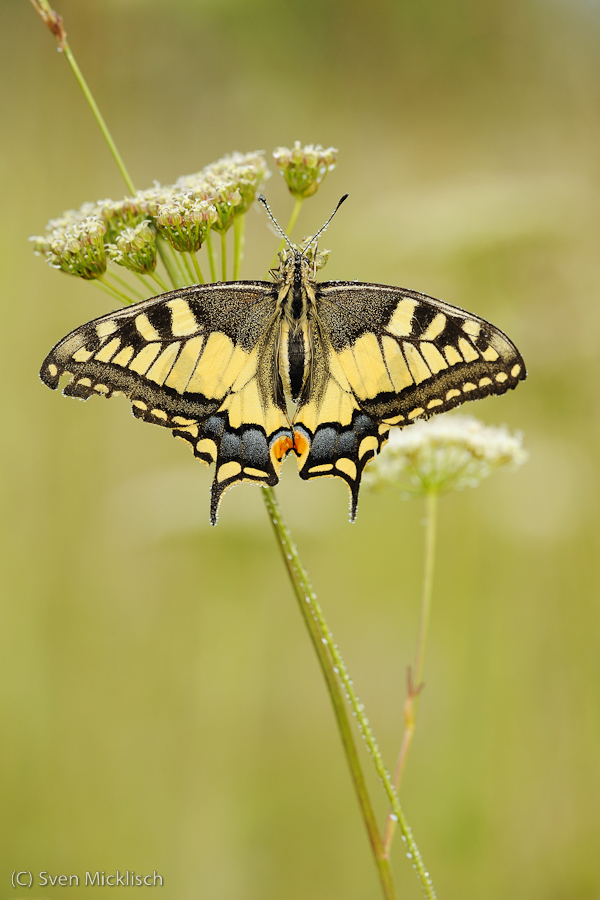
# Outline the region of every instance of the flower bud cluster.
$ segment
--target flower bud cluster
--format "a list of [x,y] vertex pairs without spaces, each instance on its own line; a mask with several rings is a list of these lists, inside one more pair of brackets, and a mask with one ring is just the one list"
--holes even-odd
[[94,214],[101,216],[106,224],[107,229],[106,242],[114,242],[119,234],[126,228],[134,228],[147,216],[137,197],[125,197],[119,201],[108,199],[98,201],[95,207]]
[[44,254],[50,265],[70,274],[89,280],[96,279],[105,273],[107,264],[104,240],[106,225],[100,217],[92,215],[77,220],[76,216],[70,217],[66,214],[58,220],[53,220],[54,228],[44,237],[31,238],[36,253]]
[[174,196],[174,190],[172,186],[164,186],[155,180],[153,187],[136,192],[135,199],[139,206],[145,217],[153,220],[157,217],[159,208],[162,205],[168,204]]
[[[155,182],[152,187],[117,201],[109,199],[83,204],[79,210],[69,210],[47,224],[45,236],[32,238],[36,252],[44,255],[52,266],[87,279],[97,278],[104,274],[108,260],[142,274],[153,272],[156,265],[156,232],[167,238],[174,249],[183,252],[195,252],[200,248],[211,228],[223,234],[231,227],[235,217],[246,212],[266,178],[270,176],[263,151],[244,154],[236,152],[212,163],[197,173],[179,178],[175,184],[165,186]],[[330,152],[316,148],[321,154]]]
[[49,220],[46,227],[48,235],[53,232],[62,231],[70,226],[80,223],[88,217],[98,215],[97,204],[92,202],[86,202],[77,210],[68,210],[62,213],[59,217]]
[[110,260],[134,272],[141,274],[148,274],[153,272],[156,266],[157,255],[156,240],[156,233],[149,220],[144,220],[135,227],[125,227],[116,237],[115,243],[108,243],[106,247]]
[[208,190],[211,195],[211,202],[214,206],[216,213],[216,218],[214,224],[214,229],[220,233],[226,232],[231,227],[234,218],[242,204],[242,197],[237,183],[233,181],[229,181],[215,177],[214,182],[208,181]]
[[306,198],[312,196],[318,189],[328,172],[335,168],[338,150],[334,147],[324,148],[319,145],[312,145],[301,146],[300,142],[296,141],[293,148],[280,147],[273,151],[273,157],[285,180],[292,195],[298,198]]
[[210,203],[214,208],[216,215],[213,228],[221,233],[225,231],[232,225],[234,216],[241,211],[242,196],[237,182],[214,174],[203,171],[195,175],[185,176],[179,179],[175,186],[177,190],[185,192],[185,196]]
[[431,493],[442,493],[476,486],[495,471],[502,469],[514,469],[525,462],[529,456],[522,446],[521,433],[511,434],[505,426],[487,426],[471,416],[444,415],[429,421],[417,422],[403,430],[393,429],[388,443],[379,456],[369,463],[363,481],[373,489],[391,485],[401,489],[406,497]]
[[269,174],[262,150],[247,154],[234,153],[230,156],[226,156],[207,166],[198,173],[180,177],[173,189],[191,193],[194,198],[211,202],[216,209],[217,218],[213,226],[215,230],[221,233],[227,231],[232,224],[235,216],[245,213],[252,203],[257,192]]
[[156,219],[156,224],[160,233],[165,235],[173,247],[180,252],[196,252],[202,245],[211,226],[216,225],[217,217],[217,210],[213,203],[197,199],[191,193],[174,195],[167,203],[159,204]]
[[264,182],[271,174],[267,167],[265,158],[264,151],[257,151],[246,154],[236,152],[209,165],[203,171],[208,182],[212,184],[214,178],[235,183],[242,200],[237,206],[235,214],[242,214],[246,212],[252,203],[258,190],[263,186]]

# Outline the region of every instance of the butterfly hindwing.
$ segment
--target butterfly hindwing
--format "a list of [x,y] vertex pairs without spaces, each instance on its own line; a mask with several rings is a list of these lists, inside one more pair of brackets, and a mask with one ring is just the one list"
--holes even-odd
[[293,422],[294,438],[300,476],[307,480],[318,477],[340,477],[347,483],[351,496],[351,519],[355,517],[361,478],[365,465],[381,448],[387,439],[389,428],[363,410],[351,387],[328,337],[321,329],[314,328],[312,344],[312,376],[308,389],[301,398]]
[[331,282],[316,285],[313,331],[315,377],[301,401],[294,423],[300,472],[303,479],[331,475],[343,478],[348,483],[352,498],[351,517],[355,515],[359,484],[365,464],[381,449],[391,425],[409,425],[412,421],[454,408],[465,401],[503,393],[527,376],[523,360],[515,347],[501,331],[480,318],[420,293],[383,285]]
[[291,433],[284,405],[278,400],[273,368],[278,326],[273,285],[262,282],[236,282],[227,284],[201,285],[170,292],[102,317],[80,327],[56,345],[45,360],[40,373],[45,384],[55,389],[64,372],[72,376],[63,394],[84,399],[94,394],[108,397],[120,392],[130,399],[134,416],[167,428],[191,444],[195,455],[203,462],[216,464],[212,493],[211,518],[214,523],[220,498],[225,489],[243,480],[275,485],[284,455],[291,446]]

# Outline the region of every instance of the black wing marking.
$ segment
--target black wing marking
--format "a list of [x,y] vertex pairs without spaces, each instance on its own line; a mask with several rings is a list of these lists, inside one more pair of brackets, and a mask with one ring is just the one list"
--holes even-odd
[[351,492],[351,519],[355,517],[361,477],[366,463],[382,449],[391,425],[405,426],[413,421],[452,409],[466,401],[506,392],[526,377],[525,365],[517,349],[503,333],[485,320],[424,294],[384,285],[330,282],[316,285],[316,309],[308,325],[312,330],[314,354],[311,384],[301,399],[293,424],[301,478],[332,476],[344,478]]
[[290,425],[272,369],[279,324],[274,285],[264,282],[237,282],[195,286],[173,291],[93,320],[62,339],[47,356],[40,373],[43,382],[54,390],[65,372],[72,377],[62,393],[85,400],[94,394],[108,397],[121,393],[130,399],[135,417],[172,429],[174,435],[188,441],[201,462],[217,464],[212,490],[211,519],[215,524],[220,497],[227,488],[245,480],[270,485],[277,484],[281,463],[292,444]]

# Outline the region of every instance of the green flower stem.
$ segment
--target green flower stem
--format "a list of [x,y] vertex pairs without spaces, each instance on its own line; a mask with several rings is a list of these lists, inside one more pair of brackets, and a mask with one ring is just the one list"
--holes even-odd
[[[291,216],[287,226],[286,233],[289,237],[291,233],[297,220],[299,214],[304,202],[305,197],[295,197],[295,205]],[[284,247],[282,242],[281,249]]]
[[154,292],[154,286],[147,280],[148,276],[144,274],[137,272],[132,272],[138,280],[144,287],[145,291],[144,299],[146,299],[154,294],[151,293],[149,295],[148,291]]
[[99,276],[96,280],[102,284],[112,292],[120,301],[126,303],[124,304],[130,305],[135,302],[135,298],[131,298],[125,294],[116,287],[108,282],[105,276]]
[[135,194],[136,189],[114,142],[109,130],[90,90],[79,68],[68,44],[65,44],[63,48],[67,59],[77,80],[94,115],[112,155],[131,194]]
[[364,707],[355,692],[344,662],[325,621],[315,596],[314,611],[330,651],[334,663],[357,721],[358,728],[364,739],[371,755],[378,775],[390,802],[395,817],[399,824],[406,847],[407,857],[413,860],[413,865],[428,900],[435,900],[436,896],[430,876],[424,865],[422,858],[400,804],[391,778],[385,767],[378,745],[368,720],[364,713]]
[[[285,231],[289,238],[296,222],[305,198],[301,197],[296,197],[293,211]],[[269,268],[270,269],[277,267],[279,254],[285,245],[285,240],[282,239]]]
[[[168,285],[154,272],[143,273],[135,272],[135,274],[139,281],[143,284],[146,291],[145,299],[146,298],[154,295],[155,289],[153,282],[158,285],[162,292],[169,291]],[[147,294],[149,290],[151,294]]]
[[211,280],[212,282],[216,282],[216,267],[214,249],[212,242],[212,238],[211,229],[207,233],[205,243],[207,250],[209,261]]
[[169,287],[159,275],[155,271],[148,273],[148,277],[152,279],[159,286],[163,292],[169,291]]
[[182,260],[182,254],[171,245],[169,241],[166,241],[166,245],[168,249],[173,265],[177,273],[178,282],[178,286],[182,287],[187,285],[194,280],[190,269],[187,273]]
[[68,44],[65,44],[64,49],[65,55],[93,113],[100,128],[111,153],[131,194],[135,194],[136,189],[114,142],[109,130],[90,90],[80,70]]
[[111,278],[119,283],[123,287],[142,300],[146,299],[145,295],[142,294],[128,282],[122,278],[112,269],[107,272],[107,278]]
[[193,264],[195,271],[198,283],[203,284],[205,283],[205,281],[202,274],[197,256],[195,252],[189,254]]
[[115,144],[109,130],[90,90],[79,68],[68,43],[62,21],[52,8],[48,0],[31,0],[32,4],[47,26],[57,39],[60,51],[64,52],[66,57],[105,139],[105,140],[131,194],[135,194],[135,187]]
[[186,285],[194,284],[195,282],[194,276],[188,258],[189,254],[175,250],[176,258],[183,273]]
[[274,492],[271,488],[262,487],[263,497],[274,530],[275,536],[304,620],[308,630],[326,682],[348,764],[371,845],[385,900],[395,900],[396,896],[389,862],[384,853],[381,839],[367,790],[343,696],[329,652],[328,646],[314,611],[315,596],[289,531],[284,521]]
[[291,577],[298,583],[297,594],[308,606],[312,617],[316,620],[321,640],[326,644],[333,663],[333,670],[341,681],[361,733],[366,743],[375,765],[376,770],[392,807],[393,813],[400,826],[406,846],[406,851],[428,900],[435,900],[436,896],[433,885],[400,804],[391,778],[386,769],[373,732],[364,713],[364,707],[355,692],[344,662],[334,641],[314,592],[309,582],[289,533],[281,521],[277,523],[273,515],[273,502],[268,494],[271,489],[263,488],[263,494],[280,543],[285,550],[286,564]]
[[233,280],[239,280],[241,264],[244,252],[245,234],[245,227],[246,213],[234,216],[234,257]]
[[[114,290],[110,285],[103,283],[98,279],[94,279],[89,282],[104,292],[111,296],[111,298],[116,299],[121,303],[123,302],[121,295]],[[130,302],[128,300],[128,305]]]
[[[430,616],[435,558],[437,523],[437,510],[438,492],[434,489],[429,489],[425,495],[426,509],[424,559],[423,581],[417,642],[413,669],[408,671],[407,697],[404,706],[404,717],[405,725],[400,752],[398,758],[394,775],[394,788],[398,791],[406,760],[415,732],[420,693],[422,689],[426,641]],[[389,853],[395,830],[396,823],[390,811],[386,823],[384,837],[385,853]]]
[[182,283],[174,263],[168,243],[160,234],[157,234],[156,241],[157,250],[174,288],[178,288],[182,286]]
[[222,230],[221,235],[221,279],[223,282],[227,281],[227,255],[226,236],[226,232]]

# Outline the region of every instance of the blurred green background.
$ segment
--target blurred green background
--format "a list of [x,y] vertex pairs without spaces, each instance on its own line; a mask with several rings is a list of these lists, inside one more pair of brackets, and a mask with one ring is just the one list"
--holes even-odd
[[[333,253],[325,277],[394,283],[426,292],[483,315],[508,332],[525,356],[531,376],[517,391],[464,410],[524,432],[531,461],[516,474],[498,474],[478,489],[443,499],[426,684],[401,799],[441,898],[596,900],[600,897],[599,537],[598,506],[600,279],[598,266],[600,6],[597,0],[371,0],[168,0],[62,0],[69,39],[139,188],[192,172],[225,153],[310,141],[339,147],[339,165],[303,211],[298,233],[315,231],[343,192],[351,195],[326,236]],[[26,238],[63,210],[104,196],[121,197],[125,189],[64,58],[26,0],[1,0],[0,9],[2,160],[1,262],[3,406],[0,804],[2,809],[0,897],[101,896],[101,887],[11,889],[13,869],[69,874],[122,869],[162,873],[164,900],[363,900],[379,898],[378,883],[321,677],[282,568],[258,490],[244,485],[224,497],[218,529],[208,527],[209,472],[166,432],[132,419],[125,402],[76,404],[44,389],[36,374],[48,349],[69,330],[112,307],[99,291],[34,259]],[[414,648],[422,555],[423,507],[389,494],[363,495],[357,524],[347,523],[347,491],[338,480],[302,484],[288,462],[278,494],[390,767],[399,747],[405,672]],[[276,245],[263,215],[250,211],[244,277],[261,277]],[[265,188],[273,209],[285,223],[293,203],[276,173]],[[422,895],[409,865],[396,847],[395,871],[403,899]],[[386,807],[373,780],[380,817]]]

